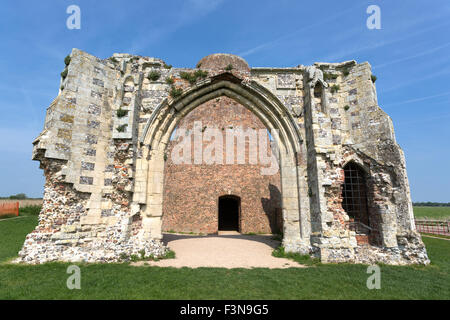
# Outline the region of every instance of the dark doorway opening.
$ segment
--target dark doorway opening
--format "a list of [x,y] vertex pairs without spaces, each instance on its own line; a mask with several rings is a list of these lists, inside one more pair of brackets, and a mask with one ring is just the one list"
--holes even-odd
[[226,195],[228,196],[223,196],[219,197],[219,208],[218,231],[239,231],[240,202],[240,198],[236,196],[230,196]]
[[368,243],[368,236],[371,230],[369,217],[367,192],[366,175],[363,169],[355,163],[351,162],[344,167],[345,180],[342,192],[343,200],[342,204],[343,208],[349,216],[350,219],[349,224],[350,230],[355,231],[358,243]]

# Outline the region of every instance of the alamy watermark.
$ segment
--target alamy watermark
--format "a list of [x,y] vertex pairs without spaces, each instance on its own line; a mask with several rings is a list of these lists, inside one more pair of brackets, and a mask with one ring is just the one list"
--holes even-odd
[[76,29],[81,29],[81,11],[79,6],[75,5],[71,5],[67,7],[66,12],[66,13],[70,15],[66,20],[66,24],[67,28],[71,30]]
[[81,288],[81,271],[79,267],[75,265],[71,265],[67,268],[66,273],[68,274],[72,274],[67,278],[66,285],[69,290],[77,289],[80,290]]
[[376,289],[381,289],[381,271],[379,266],[377,265],[372,265],[367,268],[367,274],[371,274],[368,278],[366,282],[366,285],[369,290]]
[[376,29],[381,29],[381,10],[379,6],[377,5],[371,5],[367,7],[366,13],[370,15],[367,19],[366,24],[367,28],[371,30]]
[[244,130],[241,126],[236,127],[220,128],[203,126],[201,121],[195,121],[192,129],[177,128],[173,135],[173,139],[177,141],[171,152],[171,159],[174,164],[206,164],[210,165],[237,164],[246,164],[246,154],[248,154],[248,164],[253,165],[261,165],[260,171],[261,175],[273,175],[277,173],[279,169],[277,155],[279,151],[278,144],[279,139],[278,134],[278,130],[272,130],[269,135],[268,129],[260,129],[248,128]]

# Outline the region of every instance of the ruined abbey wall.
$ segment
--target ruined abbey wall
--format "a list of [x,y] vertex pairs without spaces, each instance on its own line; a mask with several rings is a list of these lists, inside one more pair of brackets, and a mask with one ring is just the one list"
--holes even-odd
[[[286,250],[318,256],[323,262],[340,262],[405,264],[429,262],[424,245],[415,229],[404,156],[396,142],[391,120],[379,107],[369,64],[350,61],[339,63],[318,63],[290,68],[250,68],[243,59],[232,55],[216,54],[203,58],[194,69],[174,68],[159,59],[117,53],[104,61],[74,48],[62,74],[59,94],[48,108],[44,129],[33,143],[33,159],[40,161],[46,177],[43,206],[38,226],[26,239],[18,260],[29,263],[40,263],[50,261],[121,261],[134,254],[160,256],[167,250],[160,240],[164,226],[164,208],[173,201],[168,194],[176,188],[168,188],[166,155],[173,130],[198,107],[220,99],[229,99],[245,108],[259,119],[263,126],[272,132],[277,132],[280,195],[283,243]],[[350,162],[355,163],[363,170],[366,183],[369,220],[367,241],[363,243],[357,232],[350,227],[351,219],[343,207],[344,168]]]

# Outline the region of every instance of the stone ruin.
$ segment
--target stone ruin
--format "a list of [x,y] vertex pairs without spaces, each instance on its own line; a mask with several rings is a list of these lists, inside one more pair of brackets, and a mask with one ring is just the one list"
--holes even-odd
[[[243,58],[228,54],[213,54],[203,58],[194,69],[171,67],[160,59],[126,54],[115,54],[110,58],[102,60],[74,48],[62,73],[59,95],[48,107],[43,131],[33,142],[33,159],[39,161],[46,177],[43,206],[36,229],[27,236],[17,261],[35,264],[54,261],[117,262],[133,255],[158,257],[166,254],[167,248],[162,241],[163,232],[217,233],[221,228],[220,210],[236,212],[235,230],[242,233],[282,233],[284,250],[318,257],[323,262],[381,263],[402,265],[429,263],[425,247],[415,227],[404,156],[395,139],[392,121],[378,105],[370,65],[366,62],[319,63],[289,68],[250,68]],[[177,128],[195,129],[195,121],[224,128],[228,124],[262,128],[278,133],[276,155],[280,171],[272,176],[260,177],[260,164],[226,165],[184,164],[177,167],[167,153],[174,148],[173,135]]]

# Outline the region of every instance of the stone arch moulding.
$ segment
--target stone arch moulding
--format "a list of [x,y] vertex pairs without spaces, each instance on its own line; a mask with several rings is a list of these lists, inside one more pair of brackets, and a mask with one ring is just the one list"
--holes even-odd
[[140,138],[140,143],[145,149],[142,159],[138,161],[137,165],[140,169],[136,177],[136,189],[134,195],[133,202],[140,205],[140,210],[143,217],[143,225],[145,237],[161,239],[164,166],[164,154],[172,132],[183,117],[202,103],[221,96],[226,96],[240,103],[255,114],[269,130],[278,132],[278,155],[281,179],[282,206],[283,218],[283,244],[287,251],[293,251],[307,253],[310,245],[310,223],[307,193],[306,175],[299,162],[304,160],[306,153],[300,129],[287,108],[269,91],[255,82],[242,80],[229,73],[224,73],[204,80],[184,91],[180,98],[164,100],[155,110],[149,119]]
[[356,155],[352,155],[345,158],[345,161],[342,163],[341,168],[343,168],[348,165],[348,164],[353,163],[357,164],[365,173],[368,176],[366,177],[370,177],[371,171],[371,170],[370,166],[357,156]]

